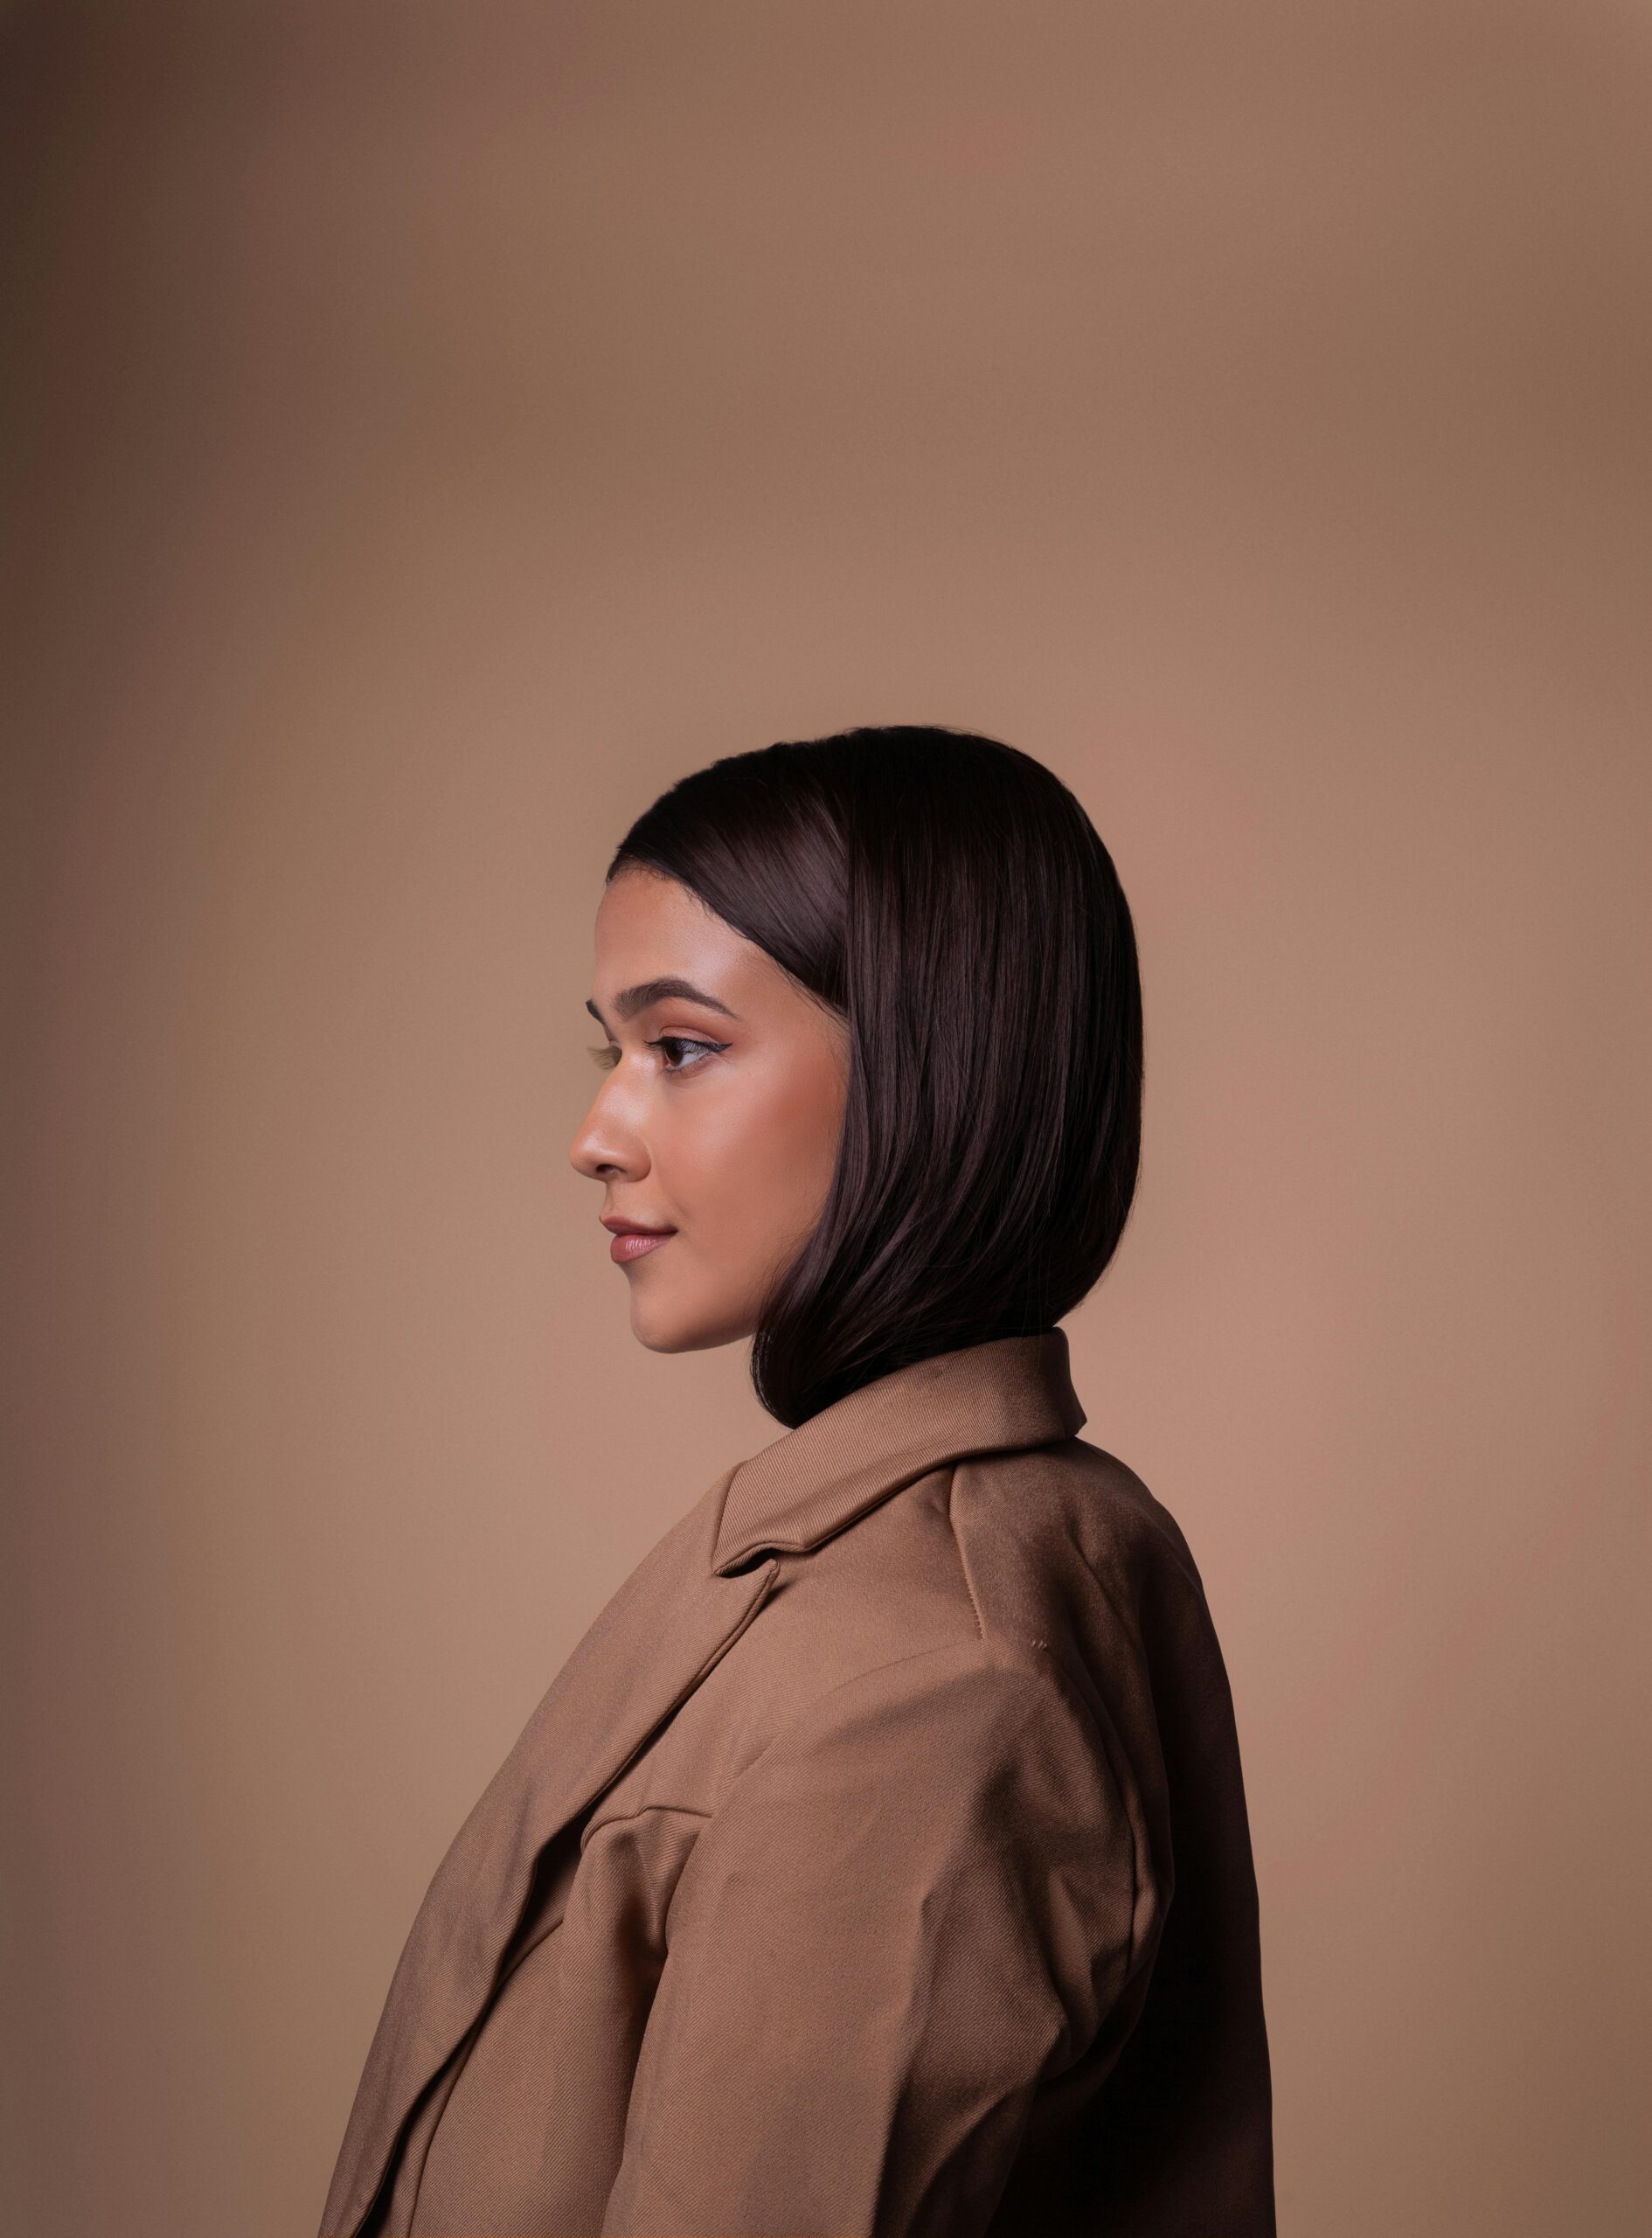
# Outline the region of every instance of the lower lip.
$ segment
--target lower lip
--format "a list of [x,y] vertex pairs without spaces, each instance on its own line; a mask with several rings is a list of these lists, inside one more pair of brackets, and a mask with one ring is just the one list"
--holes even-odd
[[621,1234],[614,1236],[610,1246],[610,1257],[615,1263],[626,1264],[655,1250],[669,1241],[675,1231],[669,1231],[663,1234]]

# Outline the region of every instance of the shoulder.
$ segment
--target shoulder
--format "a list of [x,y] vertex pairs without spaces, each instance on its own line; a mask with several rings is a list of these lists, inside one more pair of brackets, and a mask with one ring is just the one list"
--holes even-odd
[[1170,1562],[1196,1583],[1199,1574],[1178,1521],[1135,1471],[1116,1455],[1075,1436],[1039,1446],[968,1457],[954,1464],[952,1512],[956,1526],[1010,1531],[1031,1541],[1066,1539],[1091,1562],[1112,1566]]
[[[950,1521],[983,1636],[996,1641],[1007,1657],[1025,1637],[1045,1637],[1039,1614],[1046,1602],[1068,1612],[1077,1601],[1101,1601],[1114,1612],[1114,1644],[1122,1651],[1139,1633],[1139,1615],[1144,1604],[1170,1599],[1204,1609],[1204,1587],[1190,1548],[1176,1519],[1132,1469],[1113,1454],[1076,1437],[1047,1445],[961,1460],[954,1468],[949,1501]],[[1108,1628],[1092,1637],[1104,1642]]]

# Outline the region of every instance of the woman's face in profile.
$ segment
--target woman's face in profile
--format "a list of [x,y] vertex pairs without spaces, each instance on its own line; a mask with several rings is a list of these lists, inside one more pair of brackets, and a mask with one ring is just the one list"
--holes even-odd
[[587,1005],[608,1038],[597,1057],[606,1074],[570,1149],[571,1164],[605,1188],[598,1216],[670,1233],[649,1248],[606,1236],[620,1252],[634,1335],[650,1350],[698,1350],[744,1338],[755,1329],[767,1286],[811,1233],[825,1201],[842,1126],[849,1067],[845,1024],[801,989],[767,952],[733,929],[674,879],[628,865],[606,887],[595,920],[594,994]]

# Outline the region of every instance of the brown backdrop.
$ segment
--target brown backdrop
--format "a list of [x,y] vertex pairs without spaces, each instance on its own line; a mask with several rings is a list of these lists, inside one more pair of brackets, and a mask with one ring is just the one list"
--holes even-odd
[[104,4],[4,10],[10,81],[9,921],[16,977],[8,1421],[8,2217],[33,2238],[284,2238],[312,2229],[373,2019],[428,1874],[542,1689],[621,1577],[720,1470],[770,1437],[737,1351],[663,1359],[640,1351],[568,1143],[589,1094],[591,922],[607,849],[665,782],[718,753],[861,721],[941,720],[1005,735],[1073,784],[1114,851],[1138,920],[1149,1013],[1142,1192],[1115,1269],[1070,1326],[1089,1435],[1138,1468],[1190,1533],[1231,1663],[1255,1819],[1286,2238],[1608,2238],[1639,2228],[1646,2196],[1646,1060],[1652,16],[1625,0],[932,4]]

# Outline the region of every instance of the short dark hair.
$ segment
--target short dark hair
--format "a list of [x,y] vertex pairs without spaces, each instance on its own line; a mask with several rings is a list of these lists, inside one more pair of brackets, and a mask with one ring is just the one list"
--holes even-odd
[[1022,751],[983,736],[938,727],[899,725],[772,746],[722,758],[672,785],[631,825],[606,875],[641,864],[677,879],[846,1021],[851,1054],[844,1121],[829,1191],[816,1230],[773,1285],[754,1337],[751,1368],[759,1402],[788,1428],[898,1366],[982,1341],[1051,1330],[1096,1283],[1116,1250],[1133,1200],[1139,1164],[1142,1073],[1142,1000],[1133,921],[1111,858],[1079,800],[1051,770]]

